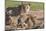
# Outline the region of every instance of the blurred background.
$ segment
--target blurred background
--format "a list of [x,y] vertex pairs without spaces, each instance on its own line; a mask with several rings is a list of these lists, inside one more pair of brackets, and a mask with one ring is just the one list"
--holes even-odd
[[[38,10],[36,9],[44,10],[44,3],[42,2],[29,2],[31,6],[30,6],[32,10]],[[17,7],[19,4],[20,6],[22,2],[21,1],[17,1],[9,0],[5,0],[5,2],[6,6],[5,4],[6,8],[9,7]]]

